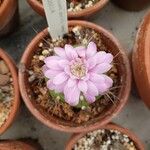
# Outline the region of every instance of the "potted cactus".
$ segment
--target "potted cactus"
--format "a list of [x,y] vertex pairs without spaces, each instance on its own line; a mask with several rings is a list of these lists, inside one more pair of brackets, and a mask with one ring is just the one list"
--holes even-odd
[[22,97],[32,114],[46,125],[52,128],[67,132],[79,132],[93,130],[107,123],[117,114],[118,114],[126,103],[129,95],[131,82],[130,73],[130,68],[128,59],[122,48],[115,38],[106,30],[94,24],[84,21],[69,21],[69,33],[65,34],[63,38],[55,39],[51,39],[47,29],[38,34],[31,42],[23,54],[21,61],[22,66],[19,72],[19,81]]
[[[89,0],[66,0],[68,11],[68,17],[71,18],[77,18],[89,16],[96,13],[97,11],[101,9],[107,4],[108,0],[91,0],[93,1]],[[42,0],[27,0],[31,7],[38,13],[43,16],[45,15],[44,9],[42,4]]]

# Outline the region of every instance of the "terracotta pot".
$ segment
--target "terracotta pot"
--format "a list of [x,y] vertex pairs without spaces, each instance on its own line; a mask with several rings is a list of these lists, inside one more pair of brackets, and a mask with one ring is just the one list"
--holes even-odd
[[150,2],[149,0],[112,0],[113,2],[121,8],[126,9],[124,10],[135,11],[139,11],[147,7]]
[[14,30],[18,24],[19,20],[18,5],[18,0],[4,0],[0,6],[0,37],[1,37],[8,34],[9,33],[13,31],[14,31]]
[[0,150],[41,150],[41,147],[38,145],[35,146],[35,142],[34,144],[26,142],[14,140],[3,140],[5,141],[0,141]]
[[[28,95],[27,90],[28,88],[29,90],[29,86],[27,78],[26,73],[27,72],[19,70],[19,83],[22,96],[24,101],[28,108],[36,118],[49,127],[52,128],[62,131],[69,132],[80,132],[93,130],[110,122],[112,118],[118,114],[122,109],[126,103],[127,102],[130,91],[131,81],[131,75],[130,70],[129,61],[124,51],[114,36],[109,33],[108,31],[101,27],[92,23],[85,21],[69,21],[69,27],[73,26],[78,25],[85,27],[88,27],[93,29],[102,35],[102,41],[103,39],[105,45],[107,45],[107,48],[111,50],[111,51],[114,56],[118,54],[119,53],[118,57],[116,57],[116,61],[120,64],[118,68],[119,71],[122,79],[121,78],[122,83],[120,84],[124,85],[120,88],[119,96],[118,94],[119,101],[117,105],[113,105],[108,111],[99,117],[97,121],[94,122],[96,123],[86,125],[86,127],[82,125],[75,127],[72,126],[74,125],[70,122],[66,122],[48,115],[48,114],[39,109],[34,102],[34,100],[31,100]],[[24,67],[28,69],[30,62],[35,50],[36,50],[40,41],[45,38],[48,34],[48,30],[46,29],[45,29],[36,36],[31,42],[26,49],[23,55],[20,63],[26,66]]]
[[[69,12],[68,14],[68,18],[73,18],[71,19],[76,18],[86,17],[96,13],[96,12],[100,10],[106,5],[109,0],[101,0],[91,7],[85,9],[77,12]],[[39,1],[35,0],[27,0],[27,1],[30,5],[36,12],[42,16],[45,16],[45,14],[43,6]]]
[[134,75],[135,80],[137,87],[138,90],[140,95],[143,100],[147,105],[150,109],[150,11],[145,17],[139,28],[136,39],[134,47],[134,50],[132,56],[132,63]]
[[14,92],[14,96],[13,105],[11,109],[11,111],[9,115],[7,120],[6,121],[2,126],[1,128],[0,126],[0,134],[4,133],[10,126],[13,122],[16,116],[19,109],[20,103],[19,85],[18,84],[17,72],[16,67],[14,61],[10,58],[11,57],[7,55],[9,54],[6,54],[1,48],[0,51],[0,57],[3,61],[4,60],[10,71],[13,79]]
[[[144,146],[138,138],[138,137],[135,136],[134,133],[133,133],[127,129],[115,124],[111,123],[112,124],[108,124],[105,126],[98,129],[102,129],[115,130],[116,130],[128,136],[134,143],[137,149],[138,150],[144,150]],[[75,147],[74,146],[78,141],[80,139],[86,135],[88,133],[81,133],[77,134],[73,134],[73,136],[71,137],[66,145],[66,146],[65,150],[71,150]]]

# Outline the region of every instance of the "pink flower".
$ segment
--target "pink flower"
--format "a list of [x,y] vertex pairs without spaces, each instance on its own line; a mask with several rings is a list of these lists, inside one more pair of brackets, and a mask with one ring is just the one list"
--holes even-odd
[[96,98],[96,96],[101,95],[108,91],[111,86],[112,88],[113,82],[113,81],[110,77],[105,74],[107,72],[111,69],[112,65],[111,64],[113,60],[113,58],[112,54],[101,51],[98,52],[97,49],[96,45],[94,42],[90,42],[87,47],[87,48],[82,46],[78,47],[75,47],[75,48],[70,45],[66,44],[64,48],[56,47],[54,48],[55,56],[52,56],[48,57],[44,60],[45,64],[43,68],[43,71],[46,78],[48,78],[47,85],[47,86],[50,90],[54,90],[59,93],[63,93],[65,98],[65,101],[69,104],[73,106],[75,106],[79,103],[80,97],[81,95],[85,97],[86,100],[90,103],[91,103],[95,102]]

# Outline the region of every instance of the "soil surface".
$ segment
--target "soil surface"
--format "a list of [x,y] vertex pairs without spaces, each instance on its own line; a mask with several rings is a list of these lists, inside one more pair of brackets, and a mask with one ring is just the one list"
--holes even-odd
[[10,113],[13,101],[13,84],[11,74],[7,66],[4,61],[0,59],[0,127],[4,124],[8,117]]
[[99,130],[92,132],[88,133],[77,142],[74,147],[73,150],[137,150],[137,149],[134,143],[127,135],[123,134],[116,130],[111,130],[101,129],[103,130]]
[[[85,9],[94,5],[101,0],[65,0],[67,1],[67,5],[68,11],[73,12],[81,11],[81,10]],[[38,0],[38,1],[42,3],[42,0]]]
[[98,118],[105,112],[112,107],[112,106],[117,105],[118,102],[117,95],[119,91],[119,87],[120,83],[120,77],[119,77],[117,68],[114,63],[112,68],[108,73],[109,76],[113,79],[114,83],[113,87],[112,87],[108,93],[103,96],[100,96],[100,97],[97,101],[92,104],[90,104],[88,108],[84,109],[73,107],[66,103],[52,98],[46,86],[46,83],[45,78],[42,71],[42,67],[44,64],[43,60],[48,56],[53,55],[53,48],[59,46],[63,48],[65,44],[78,45],[87,45],[88,42],[91,41],[95,42],[98,48],[98,50],[102,50],[108,52],[107,47],[108,46],[104,45],[102,40],[101,39],[101,35],[97,33],[93,30],[88,28],[83,28],[79,26],[75,26],[70,33],[64,36],[64,39],[61,39],[53,41],[48,37],[47,37],[40,42],[37,49],[35,51],[34,55],[32,59],[29,67],[27,71],[28,73],[28,80],[30,85],[30,89],[28,91],[30,96],[32,100],[46,112],[50,115],[60,119],[64,121],[72,122],[73,126],[77,126],[81,124],[87,123],[87,121],[93,121],[94,118]]

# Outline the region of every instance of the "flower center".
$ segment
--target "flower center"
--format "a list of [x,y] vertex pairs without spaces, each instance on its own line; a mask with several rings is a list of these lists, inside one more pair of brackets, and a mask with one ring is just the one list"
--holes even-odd
[[86,67],[83,61],[79,58],[77,59],[72,61],[70,69],[72,74],[77,77],[80,78],[84,77],[86,74]]

